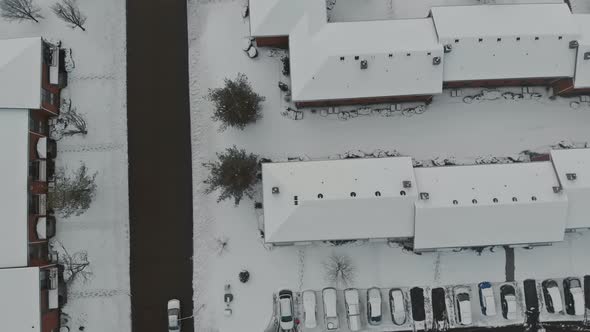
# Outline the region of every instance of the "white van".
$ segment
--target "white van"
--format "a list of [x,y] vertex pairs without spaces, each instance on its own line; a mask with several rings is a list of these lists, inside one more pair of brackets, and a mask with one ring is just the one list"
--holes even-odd
[[349,325],[349,329],[352,331],[358,331],[361,329],[360,314],[360,305],[358,289],[350,288],[344,291],[345,303],[347,314],[348,321]]
[[307,328],[314,328],[317,326],[316,313],[317,315],[316,300],[316,293],[312,290],[305,290],[302,295],[303,299],[303,302],[305,326]]
[[326,327],[328,331],[333,331],[339,329],[339,321],[337,313],[337,302],[336,289],[331,287],[323,289],[322,293],[324,312],[325,317]]

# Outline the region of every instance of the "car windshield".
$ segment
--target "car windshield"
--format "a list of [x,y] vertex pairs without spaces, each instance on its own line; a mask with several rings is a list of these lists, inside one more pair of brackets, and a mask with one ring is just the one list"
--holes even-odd
[[465,293],[461,293],[457,295],[458,300],[461,301],[469,301],[469,295]]
[[574,279],[570,281],[570,288],[580,288],[581,286],[580,281],[578,279]]
[[290,322],[292,321],[292,317],[290,316],[282,316],[281,319],[281,321],[285,323]]

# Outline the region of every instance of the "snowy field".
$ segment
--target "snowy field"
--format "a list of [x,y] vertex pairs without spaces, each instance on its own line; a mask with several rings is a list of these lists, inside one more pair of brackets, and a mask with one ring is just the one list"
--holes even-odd
[[57,167],[63,166],[73,171],[83,162],[92,173],[96,172],[97,194],[88,211],[78,217],[74,216],[67,219],[58,219],[56,240],[60,241],[70,253],[87,251],[93,276],[87,283],[75,283],[69,290],[68,303],[62,311],[71,318],[65,325],[72,331],[113,331],[122,332],[131,330],[129,287],[129,249],[126,114],[126,71],[125,2],[116,0],[79,0],[80,9],[87,15],[86,32],[71,29],[51,12],[49,6],[56,1],[38,0],[44,19],[38,24],[25,22],[12,24],[0,18],[0,39],[34,36],[41,36],[51,41],[63,41],[63,47],[72,49],[75,67],[69,75],[68,87],[62,93],[63,98],[72,98],[72,103],[85,118],[88,125],[88,135],[84,137],[67,137],[58,142]]
[[[215,159],[215,153],[233,145],[274,160],[286,160],[289,156],[323,160],[348,151],[394,150],[420,160],[451,157],[472,162],[479,157],[516,155],[523,150],[548,151],[551,146],[561,141],[590,142],[590,105],[582,103],[578,108],[571,108],[569,99],[550,100],[544,87],[533,89],[542,97],[520,100],[481,100],[470,104],[463,102],[463,97],[480,91],[464,89],[462,97],[451,97],[449,91],[436,97],[424,114],[386,116],[370,115],[342,121],[333,116],[305,113],[302,120],[291,120],[281,114],[284,103],[277,85],[278,80],[289,81],[281,73],[280,57],[265,49],[260,49],[260,56],[252,61],[241,50],[243,39],[249,35],[248,20],[241,17],[242,0],[190,0],[189,5],[189,40],[194,197],[194,235],[195,247],[194,268],[195,308],[201,308],[195,322],[195,331],[263,331],[272,315],[272,294],[282,287],[298,291],[309,289],[319,290],[330,285],[324,278],[323,262],[333,253],[350,255],[356,268],[356,276],[351,286],[361,288],[376,286],[384,288],[423,285],[446,285],[505,280],[505,250],[485,251],[480,255],[470,251],[455,253],[449,252],[417,255],[382,244],[354,244],[338,247],[322,245],[265,249],[257,233],[258,216],[252,200],[245,200],[236,208],[231,201],[216,203],[216,195],[205,195],[203,181],[208,174],[201,163]],[[567,235],[567,241],[552,247],[516,251],[516,279],[589,274],[590,270],[590,233]],[[261,120],[242,131],[230,129],[219,133],[218,124],[211,120],[212,104],[205,99],[208,89],[221,86],[225,77],[234,78],[241,72],[247,75],[255,91],[266,97]],[[362,10],[350,0],[337,0],[331,20],[353,20],[424,16],[429,4],[443,1],[395,1],[378,0],[364,1]],[[224,284],[231,284],[235,298],[232,304],[233,316],[224,317]],[[216,238],[229,238],[227,251],[218,255]],[[244,285],[238,281],[238,274],[243,268],[249,271],[252,279]],[[463,4],[478,1],[450,1]],[[520,92],[520,89],[502,89],[506,91]],[[393,11],[384,11],[392,5]]]

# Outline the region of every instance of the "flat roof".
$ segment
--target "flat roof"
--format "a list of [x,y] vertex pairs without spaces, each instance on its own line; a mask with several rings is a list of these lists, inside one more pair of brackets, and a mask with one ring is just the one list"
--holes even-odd
[[590,88],[590,59],[585,59],[586,54],[590,54],[590,14],[577,14],[573,15],[581,33],[581,37],[579,40],[579,46],[577,50],[576,70],[575,74],[574,85],[575,88]]
[[22,108],[29,109],[38,109],[41,105],[42,67],[42,39],[39,37],[24,38],[0,40],[0,109],[5,108],[18,109]]
[[445,54],[444,65],[444,81],[461,81],[527,78],[574,77],[576,50],[569,47],[570,41],[578,40],[580,36],[579,30],[567,5],[562,4],[525,4],[433,7],[431,11],[440,43],[452,46],[451,52]]
[[254,37],[283,36],[288,36],[291,31],[303,16],[307,15],[325,23],[327,19],[326,5],[324,1],[310,0],[249,0],[250,34]]
[[[262,165],[263,179],[263,197],[265,241],[271,243],[380,238],[404,238],[413,236],[414,226],[414,203],[417,198],[417,192],[411,158],[405,157],[392,158],[358,159],[326,161],[275,163],[266,163]],[[404,188],[403,181],[411,181],[411,188]],[[273,187],[278,188],[279,193],[273,194]]]
[[[568,221],[566,226],[568,229],[585,228],[590,228],[590,149],[569,149],[565,150],[551,150],[551,159],[560,182],[569,199]],[[575,174],[575,179],[568,179],[568,174]]]
[[421,168],[415,168],[417,184],[420,191],[428,193],[429,199],[416,201],[415,235],[414,246],[416,250],[497,245],[545,243],[563,240],[567,216],[568,198],[565,192],[554,193],[553,187],[558,187],[559,183],[551,162],[534,162],[530,163],[460,166]]
[[[336,23],[329,23],[314,31],[310,31],[308,22],[304,19],[297,26],[290,35],[291,81],[294,101],[315,101],[340,99],[417,95],[429,95],[442,93],[443,63],[436,65],[432,62],[436,56],[442,63],[443,50],[437,39],[436,32],[431,18],[421,19],[373,21]],[[367,69],[361,69],[361,61],[366,61]]]
[[28,219],[28,169],[29,111],[25,109],[0,109],[0,154],[2,158],[0,165],[0,209],[2,216],[0,223],[0,242],[2,246],[0,253],[0,268],[28,266]]
[[3,331],[14,331],[41,332],[40,278],[39,268],[35,267],[27,268],[5,269],[0,269],[0,320]]

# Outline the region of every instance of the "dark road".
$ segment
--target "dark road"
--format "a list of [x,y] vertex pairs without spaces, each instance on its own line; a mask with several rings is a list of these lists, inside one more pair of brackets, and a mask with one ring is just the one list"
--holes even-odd
[[[192,186],[189,105],[186,6],[186,0],[127,0],[127,63],[129,183],[130,223],[132,330],[136,332],[167,331],[166,304],[169,299],[176,298],[181,301],[183,317],[192,315],[192,256],[193,250],[192,237]],[[183,320],[182,332],[190,332],[194,329],[192,319]]]

